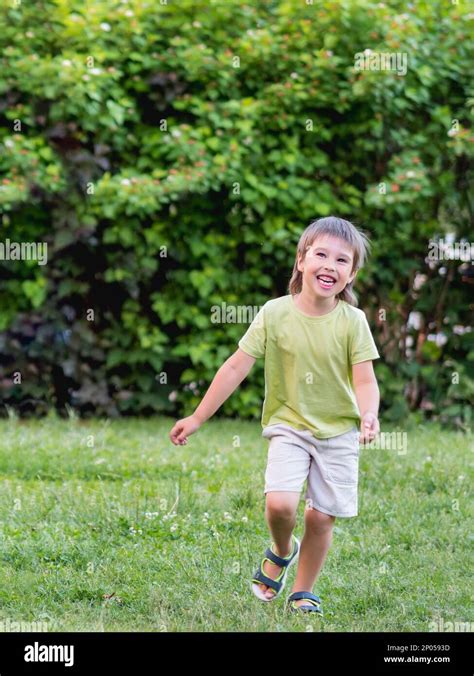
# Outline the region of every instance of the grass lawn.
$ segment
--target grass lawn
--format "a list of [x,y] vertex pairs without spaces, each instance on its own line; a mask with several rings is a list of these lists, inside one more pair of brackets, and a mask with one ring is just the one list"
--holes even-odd
[[[271,540],[264,517],[264,474],[268,441],[262,438],[260,424],[230,420],[210,420],[185,445],[176,447],[167,438],[175,419],[95,421],[58,420],[54,417],[41,421],[0,420],[0,622],[48,622],[48,631],[260,631],[429,631],[433,617],[448,622],[472,621],[469,588],[470,554],[473,536],[469,531],[468,461],[473,443],[463,434],[445,431],[434,425],[407,427],[407,453],[361,447],[358,518],[336,519],[333,542],[325,565],[313,591],[322,596],[325,617],[286,615],[283,607],[297,568],[292,566],[284,593],[276,602],[264,604],[251,594],[250,579]],[[304,501],[302,496],[295,533],[302,537]]]

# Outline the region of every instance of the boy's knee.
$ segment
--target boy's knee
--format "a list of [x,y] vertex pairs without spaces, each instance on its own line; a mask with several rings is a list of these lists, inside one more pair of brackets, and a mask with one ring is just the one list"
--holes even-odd
[[295,517],[297,506],[297,500],[289,491],[287,495],[277,495],[270,492],[266,495],[266,513],[273,518],[290,519]]
[[331,531],[336,518],[335,516],[324,513],[314,508],[310,508],[305,511],[305,519],[307,527],[315,534],[323,534]]

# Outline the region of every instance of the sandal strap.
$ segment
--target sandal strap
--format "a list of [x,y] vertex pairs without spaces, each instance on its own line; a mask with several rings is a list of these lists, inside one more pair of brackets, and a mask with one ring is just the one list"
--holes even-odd
[[315,612],[319,614],[323,615],[323,613],[320,607],[320,606],[305,605],[303,606],[292,606],[292,610],[296,611],[309,612]]
[[301,600],[305,599],[314,601],[320,605],[322,600],[317,596],[311,592],[307,591],[299,591],[297,592],[293,592],[288,598],[288,602],[292,601]]
[[272,588],[277,592],[281,589],[282,583],[272,579],[267,576],[260,570],[259,570],[254,574],[253,581],[263,583],[268,586]]
[[270,559],[272,562],[281,567],[287,567],[291,561],[291,556],[289,559],[285,559],[281,557],[276,554],[269,548],[267,548],[265,552],[265,558]]
[[292,538],[293,545],[291,553],[287,558],[283,558],[274,553],[271,548],[267,548],[265,553],[265,557],[269,559],[277,565],[281,567],[287,567],[291,562],[296,553],[297,545],[296,541]]
[[[287,558],[283,558],[274,553],[271,548],[267,548],[264,559],[263,559],[259,569],[255,573],[252,581],[265,584],[274,590],[278,593],[282,586],[288,571],[286,569],[296,554],[298,549],[298,545],[296,540],[293,535],[292,542],[293,540],[293,546],[292,553]],[[282,568],[276,580],[275,580],[264,574],[263,567],[266,558]]]

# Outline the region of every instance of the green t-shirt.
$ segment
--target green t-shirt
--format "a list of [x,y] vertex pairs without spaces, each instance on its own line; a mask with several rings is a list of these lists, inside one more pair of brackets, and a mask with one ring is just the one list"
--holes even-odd
[[380,358],[364,312],[340,299],[334,309],[325,315],[314,317],[304,314],[295,304],[293,296],[289,294],[266,302],[257,314],[238,344],[243,351],[256,358],[265,357],[265,396],[261,421],[262,427],[278,423],[285,423],[298,430],[309,429],[316,438],[329,438],[346,432],[355,426],[359,427],[361,421],[352,381],[352,364]]

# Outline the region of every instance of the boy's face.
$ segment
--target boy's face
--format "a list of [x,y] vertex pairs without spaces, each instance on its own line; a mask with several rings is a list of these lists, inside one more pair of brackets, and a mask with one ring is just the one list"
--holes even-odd
[[[320,297],[330,298],[341,292],[355,277],[357,272],[352,273],[353,261],[353,254],[350,246],[344,239],[327,235],[322,235],[315,239],[307,251],[304,260],[298,259],[298,270],[302,272],[303,280],[303,287]],[[320,278],[330,278],[335,281],[326,283]]]

